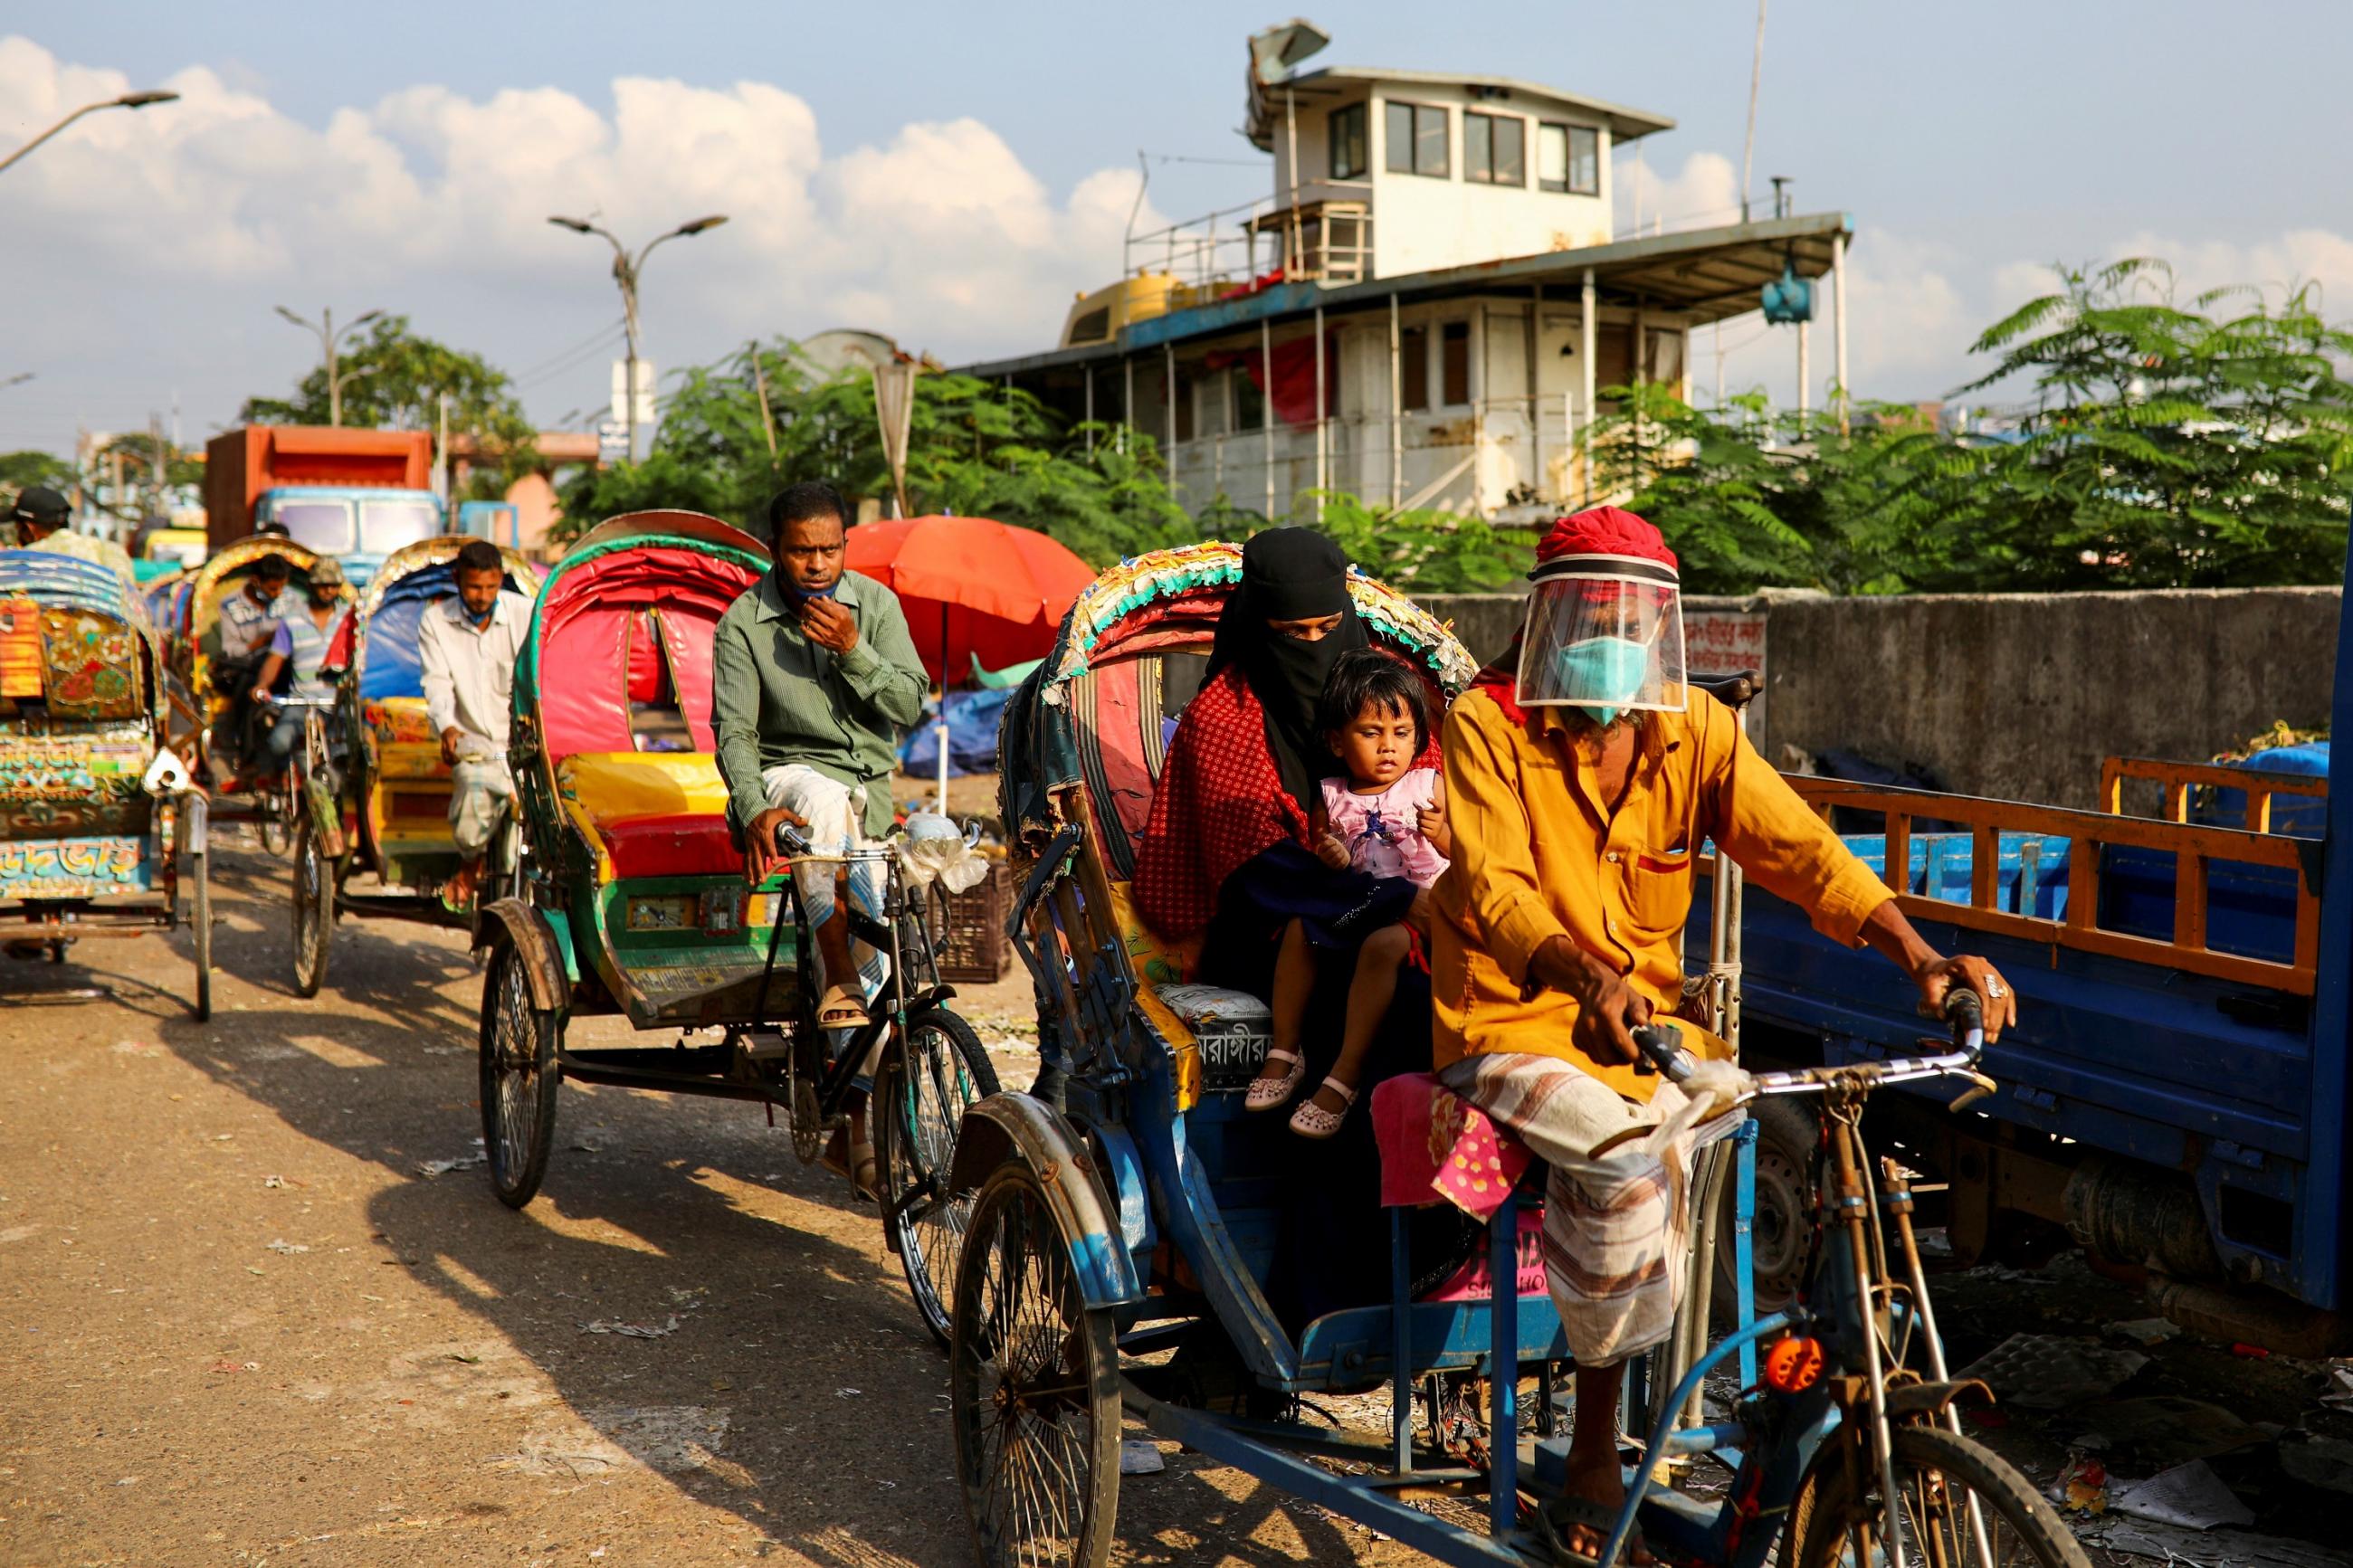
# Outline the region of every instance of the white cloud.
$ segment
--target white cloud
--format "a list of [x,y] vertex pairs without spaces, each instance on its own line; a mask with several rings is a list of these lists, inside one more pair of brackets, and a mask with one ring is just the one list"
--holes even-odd
[[[426,332],[482,350],[512,369],[542,363],[618,316],[617,300],[593,242],[547,226],[551,212],[589,216],[634,244],[706,212],[729,215],[725,229],[667,247],[647,270],[649,350],[668,367],[719,353],[752,336],[844,325],[876,328],[951,358],[1048,347],[1075,291],[1112,280],[1137,174],[1106,168],[1058,197],[989,127],[971,119],[906,124],[886,143],[827,154],[808,103],[777,86],[748,80],[720,88],[633,77],[614,81],[609,109],[554,88],[510,89],[479,101],[431,84],[410,88],[311,127],[281,113],[261,94],[199,66],[168,79],[180,103],[90,116],[0,179],[0,233],[44,236],[38,247],[11,246],[12,358],[35,362],[46,388],[89,387],[106,367],[184,386],[199,422],[225,421],[244,395],[286,384],[305,360],[299,334],[269,317],[269,303],[406,310]],[[0,100],[26,136],[72,108],[138,87],[116,71],[66,63],[26,38],[0,38]],[[0,447],[20,443],[22,415],[0,409]],[[601,362],[578,373],[589,397],[605,379]],[[65,309],[26,312],[22,302],[47,297]]]

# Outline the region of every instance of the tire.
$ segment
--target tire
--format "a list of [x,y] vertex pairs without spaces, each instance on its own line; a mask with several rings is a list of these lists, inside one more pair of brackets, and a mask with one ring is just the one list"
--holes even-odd
[[950,1342],[952,1294],[973,1199],[968,1192],[950,1199],[944,1191],[965,1108],[1000,1089],[997,1074],[973,1028],[954,1012],[934,1008],[912,1015],[898,1047],[886,1057],[875,1099],[879,1120],[877,1149],[886,1239],[899,1257],[917,1310],[943,1349]]
[[193,1015],[198,1022],[208,1021],[212,1013],[212,952],[213,921],[208,876],[208,853],[199,852],[187,857],[187,873],[192,888],[191,928],[194,948],[195,979]]
[[327,974],[333,921],[336,889],[333,870],[322,855],[316,833],[307,816],[297,826],[292,864],[292,950],[296,991],[304,999],[316,996]]
[[[1788,1308],[1810,1276],[1818,1238],[1819,1197],[1814,1176],[1821,1128],[1812,1110],[1786,1098],[1768,1098],[1754,1102],[1749,1109],[1757,1124],[1756,1208],[1751,1238],[1756,1313],[1761,1316]],[[1736,1184],[1725,1181],[1711,1315],[1719,1325],[1729,1328],[1736,1315],[1733,1227]]]
[[976,1198],[957,1272],[950,1358],[951,1419],[976,1556],[987,1568],[1026,1568],[1032,1563],[1102,1568],[1108,1561],[1116,1528],[1121,1413],[1112,1313],[1084,1308],[1071,1259],[1071,1238],[1061,1235],[1037,1175],[1018,1157],[994,1171]]
[[[2045,1568],[2090,1568],[2090,1561],[2078,1542],[2027,1479],[2003,1459],[1976,1442],[1939,1427],[1909,1425],[1894,1432],[1893,1452],[1897,1485],[1905,1497],[1902,1526],[1906,1562],[1966,1568],[1987,1561],[1998,1568],[2031,1563]],[[1883,1516],[1874,1466],[1866,1454],[1859,1461],[1865,1496],[1857,1500],[1840,1441],[1822,1447],[1790,1513],[1789,1537],[1799,1543],[1794,1554],[1785,1548],[1781,1560],[1800,1568],[1846,1568],[1856,1561],[1852,1528],[1860,1524],[1873,1531],[1872,1562],[1884,1562],[1884,1551],[1875,1544]],[[1978,1557],[1968,1502],[1974,1498],[1989,1539],[1986,1558]],[[1868,1444],[1859,1426],[1851,1440]]]
[[480,1093],[487,1166],[493,1190],[501,1203],[518,1210],[529,1203],[542,1184],[552,1144],[561,1074],[555,1057],[563,1028],[561,1016],[533,1004],[526,968],[512,940],[501,931],[494,942],[485,973],[480,1032]]

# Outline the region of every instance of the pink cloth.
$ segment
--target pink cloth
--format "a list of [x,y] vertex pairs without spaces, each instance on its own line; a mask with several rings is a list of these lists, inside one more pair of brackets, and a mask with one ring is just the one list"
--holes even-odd
[[1323,805],[1331,828],[1349,847],[1353,868],[1378,878],[1407,878],[1424,889],[1432,885],[1450,864],[1419,831],[1418,813],[1434,803],[1441,774],[1435,768],[1419,767],[1409,770],[1384,791],[1374,795],[1358,795],[1346,779],[1326,778],[1321,784]]
[[1381,1163],[1381,1202],[1388,1206],[1418,1206],[1442,1198],[1482,1221],[1492,1215],[1527,1169],[1532,1156],[1525,1145],[1499,1130],[1483,1112],[1443,1087],[1432,1074],[1412,1073],[1393,1077],[1375,1085],[1370,1108]]

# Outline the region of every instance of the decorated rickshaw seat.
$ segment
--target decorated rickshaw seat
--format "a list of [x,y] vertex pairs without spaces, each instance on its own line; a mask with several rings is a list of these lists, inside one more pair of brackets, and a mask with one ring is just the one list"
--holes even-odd
[[[602,845],[618,879],[739,875],[744,862],[725,816],[727,793],[716,769],[711,718],[712,638],[718,618],[756,574],[716,559],[668,545],[601,557],[565,574],[558,603],[543,607],[540,714],[545,747],[554,763],[559,794]],[[640,752],[631,704],[674,703],[695,748],[691,752]]]

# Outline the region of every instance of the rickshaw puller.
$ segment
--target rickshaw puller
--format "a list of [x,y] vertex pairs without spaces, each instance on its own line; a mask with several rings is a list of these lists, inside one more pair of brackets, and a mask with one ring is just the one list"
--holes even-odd
[[505,587],[506,567],[497,547],[483,540],[470,540],[459,551],[453,563],[457,595],[436,602],[420,619],[418,641],[423,689],[429,722],[438,735],[442,760],[451,767],[452,786],[448,819],[461,864],[440,890],[443,906],[460,913],[475,904],[490,840],[515,795],[508,763],[512,677],[525,642],[532,613],[530,599]]
[[[1932,1014],[1954,984],[1979,992],[1989,1041],[2015,1016],[2011,991],[1983,959],[1937,954],[1896,908],[1892,892],[1758,756],[1726,708],[1685,683],[1676,558],[1652,526],[1628,511],[1605,506],[1560,521],[1540,546],[1526,619],[1510,655],[1484,671],[1448,716],[1443,747],[1454,865],[1438,885],[1432,944],[1436,1061],[1444,1083],[1503,1123],[1550,1164],[1543,1238],[1548,1281],[1577,1371],[1566,1495],[1547,1516],[1571,1553],[1597,1554],[1623,1500],[1616,1421],[1626,1359],[1668,1338],[1686,1274],[1691,1151],[1731,1119],[1708,1121],[1676,1086],[1636,1073],[1631,1028],[1670,1013],[1682,997],[1682,942],[1701,847],[1713,843],[1766,890],[1810,911],[1817,930],[1836,942],[1870,944],[1910,975]],[[1704,1058],[1729,1056],[1724,1042],[1686,1023],[1684,1042]],[[1596,1161],[1589,1151],[1632,1127],[1656,1134]]]
[[[346,579],[339,563],[331,557],[319,560],[309,574],[309,601],[304,612],[280,619],[253,687],[258,712],[272,706],[278,679],[290,667],[293,672],[292,693],[315,700],[333,700],[336,689],[332,680],[321,678],[320,670],[349,611],[341,599]],[[303,722],[300,710],[280,711],[262,731],[256,762],[262,770],[274,772],[285,768],[302,735]]]
[[[717,626],[713,646],[712,718],[719,769],[728,787],[730,816],[745,837],[747,879],[764,881],[786,861],[776,840],[780,826],[801,827],[814,853],[839,856],[889,833],[895,815],[889,782],[897,763],[898,740],[921,715],[927,679],[896,595],[875,579],[844,569],[848,506],[833,485],[807,480],[786,488],[769,504],[775,568],[732,605]],[[879,913],[880,897],[871,865],[845,877],[839,867],[803,862],[793,872],[813,928],[822,985],[817,1023],[827,1030],[862,1026],[869,1019],[839,895],[844,889],[870,913]],[[836,1163],[866,1187],[872,1157],[860,1109]]]
[[70,503],[63,494],[47,486],[29,486],[19,493],[12,515],[19,547],[68,556],[111,569],[135,589],[136,574],[130,556],[121,546],[109,540],[74,531],[70,527]]
[[285,556],[269,553],[259,558],[237,591],[221,600],[218,612],[219,657],[213,662],[213,688],[229,700],[230,707],[215,732],[216,750],[239,759],[240,765],[251,766],[247,742],[251,734],[254,680],[283,620],[301,613],[301,600],[290,589],[291,564]]

